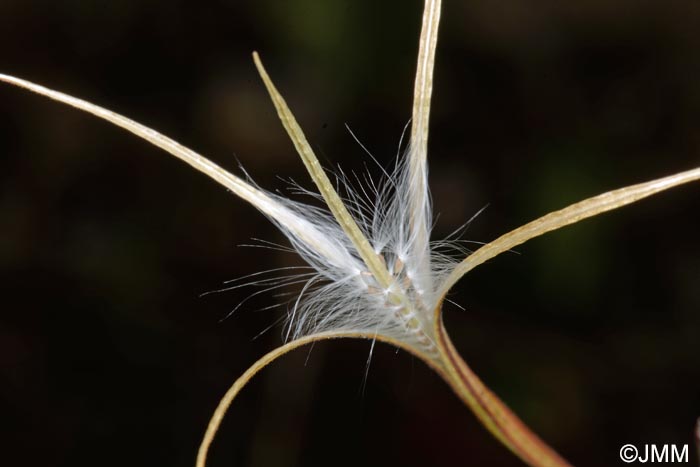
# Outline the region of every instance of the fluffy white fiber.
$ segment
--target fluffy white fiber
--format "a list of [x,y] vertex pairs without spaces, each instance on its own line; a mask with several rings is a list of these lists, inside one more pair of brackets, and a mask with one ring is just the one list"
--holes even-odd
[[[457,263],[445,250],[457,246],[453,241],[436,242],[434,254],[430,245],[417,240],[418,232],[429,235],[431,214],[430,197],[425,193],[423,205],[418,206],[423,212],[418,216],[408,194],[411,184],[408,165],[405,160],[398,163],[393,173],[385,174],[379,182],[372,182],[369,176],[356,177],[356,183],[365,182],[354,188],[344,174],[339,174],[337,186],[341,187],[346,208],[388,273],[390,281],[384,284],[369,269],[356,245],[351,241],[334,216],[327,210],[268,193],[266,206],[258,206],[285,234],[301,257],[312,267],[312,271],[275,278],[255,279],[246,284],[260,286],[266,291],[293,283],[303,283],[300,294],[289,304],[287,336],[293,338],[324,331],[350,331],[388,336],[430,352],[433,347],[432,322],[435,308],[439,299],[438,291],[442,281]],[[414,219],[421,219],[423,229],[416,229]]]
[[[328,209],[320,209],[267,192],[232,174],[200,155],[148,127],[91,103],[15,77],[0,74],[0,81],[7,82],[83,110],[129,131],[174,155],[215,180],[257,208],[275,223],[289,239],[293,247],[312,268],[312,272],[280,278],[259,278],[252,282],[263,287],[256,294],[271,292],[277,287],[295,283],[304,283],[300,293],[289,307],[287,338],[294,338],[325,331],[342,331],[389,337],[417,348],[425,356],[436,351],[433,333],[434,308],[438,305],[438,293],[456,263],[429,244],[431,209],[427,181],[427,140],[433,69],[440,9],[440,0],[427,0],[424,11],[414,95],[411,135],[408,149],[393,172],[376,185],[370,181],[356,190],[349,188],[345,176],[337,178],[338,185],[347,187],[340,196],[314,154],[301,129],[255,53],[253,58],[282,122]],[[449,242],[440,242],[439,247],[449,246]]]
[[[231,174],[207,159],[150,128],[96,105],[18,78],[0,74],[0,79],[88,112],[122,127],[162,148],[213,178],[253,205],[274,222],[289,239],[293,247],[312,268],[312,272],[279,278],[266,278],[248,282],[264,287],[257,293],[271,291],[278,286],[296,283],[303,283],[299,296],[289,305],[287,338],[295,338],[323,331],[352,331],[366,334],[387,336],[402,341],[427,353],[435,351],[432,327],[433,311],[437,303],[440,284],[456,263],[450,257],[437,251],[452,243],[440,241],[433,252],[426,238],[430,231],[430,199],[427,189],[427,165],[423,164],[419,173],[412,172],[411,158],[426,157],[409,148],[393,170],[376,183],[364,176],[365,183],[353,190],[346,177],[340,173],[337,179],[338,185],[343,187],[343,200],[330,185],[311,172],[317,184],[325,183],[321,190],[323,197],[331,206],[335,203],[336,213],[267,192],[247,181]],[[311,154],[317,171],[321,171],[318,160]],[[415,186],[422,187],[423,192],[416,194]],[[338,214],[338,202],[343,207]]]

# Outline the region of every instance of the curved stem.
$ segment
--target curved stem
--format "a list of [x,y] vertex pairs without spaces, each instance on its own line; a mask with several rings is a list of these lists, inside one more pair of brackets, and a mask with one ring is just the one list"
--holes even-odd
[[257,373],[270,363],[281,356],[299,347],[319,339],[308,338],[293,341],[276,348],[259,359],[240,376],[227,391],[220,401],[209,422],[202,441],[199,447],[196,460],[196,467],[205,467],[209,449],[231,404],[238,394]]
[[372,339],[384,342],[407,351],[422,360],[448,382],[448,377],[440,363],[428,355],[423,353],[416,348],[387,336],[354,332],[326,332],[311,335],[292,341],[274,349],[258,360],[236,380],[221,399],[210,420],[198,450],[195,467],[205,467],[209,450],[217,433],[225,415],[228,411],[233,401],[240,392],[257,373],[273,361],[289,352],[306,345],[318,341],[343,338],[355,338]]
[[0,73],[0,82],[6,82],[86,112],[122,128],[171,154],[219,183],[281,225],[310,248],[332,261],[335,254],[336,246],[328,242],[323,234],[311,224],[273,196],[229,172],[205,157],[147,126],[141,124],[122,115],[84,100],[40,85],[29,81]]
[[[686,183],[700,180],[700,167],[696,168],[651,181],[628,186],[598,195],[573,204],[558,211],[554,211],[505,234],[475,251],[454,268],[440,288],[439,295],[443,297],[466,273],[488,260],[529,240],[544,234],[578,222],[584,219],[625,206],[647,197]],[[439,306],[435,311],[436,320],[440,312]]]
[[454,347],[441,321],[436,328],[437,342],[449,377],[445,379],[464,403],[470,408],[485,427],[510,450],[527,464],[533,467],[571,467],[571,465],[535,434],[491,391],[483,383],[464,361]]

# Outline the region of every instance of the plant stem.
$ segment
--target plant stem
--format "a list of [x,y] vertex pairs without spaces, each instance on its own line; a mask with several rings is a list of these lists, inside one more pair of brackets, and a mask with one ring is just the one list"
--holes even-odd
[[468,406],[487,429],[500,441],[522,460],[527,464],[533,467],[571,467],[571,465],[535,434],[491,391],[484,384],[464,361],[454,347],[441,321],[437,329],[437,339],[438,347],[442,356],[447,375],[445,379],[462,401]]

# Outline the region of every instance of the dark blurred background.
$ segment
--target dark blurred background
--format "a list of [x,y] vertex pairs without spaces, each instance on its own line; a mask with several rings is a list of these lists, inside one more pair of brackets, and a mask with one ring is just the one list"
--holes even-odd
[[[199,297],[230,279],[265,269],[300,264],[293,254],[240,247],[254,238],[285,243],[266,219],[205,177],[148,144],[100,120],[3,84],[0,91],[0,422],[3,466],[191,466],[208,417],[229,385],[260,356],[283,342],[279,326],[253,339],[285,311],[257,311],[281,300],[268,295],[254,297],[228,320],[220,320],[254,289]],[[422,2],[327,0],[181,2],[171,1],[51,2],[4,0],[0,3],[0,70],[80,96],[148,124],[236,172],[238,160],[263,188],[287,190],[286,177],[311,187],[251,63],[250,52],[257,49],[327,167],[362,169],[369,159],[344,128],[346,122],[381,163],[391,165],[403,126],[408,122]],[[464,237],[485,242],[540,215],[596,193],[700,166],[700,4],[695,0],[445,1],[439,45],[430,148],[430,180],[438,219],[434,237],[446,235],[488,203]],[[467,309],[446,308],[446,325],[467,362],[524,420],[575,465],[619,465],[618,448],[625,443],[692,443],[692,427],[700,411],[700,184],[677,189],[533,241],[477,269],[462,280],[451,297]],[[369,341],[340,341],[319,344],[286,356],[258,375],[235,403],[213,447],[210,466],[516,466],[522,464],[493,440],[436,375],[409,355],[378,344],[365,382]]]

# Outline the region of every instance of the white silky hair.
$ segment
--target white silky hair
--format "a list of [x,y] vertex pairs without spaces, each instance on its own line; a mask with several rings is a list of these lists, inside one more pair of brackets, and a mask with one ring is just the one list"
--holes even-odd
[[[419,348],[428,353],[434,350],[433,325],[433,311],[438,304],[440,286],[457,263],[444,249],[460,248],[449,239],[431,244],[424,241],[430,232],[431,208],[427,182],[427,165],[422,165],[420,174],[409,163],[417,155],[410,146],[397,161],[393,171],[384,173],[377,183],[366,174],[355,189],[343,173],[336,174],[336,182],[343,196],[342,203],[352,219],[343,222],[354,222],[379,261],[381,277],[367,263],[367,252],[359,251],[363,246],[351,238],[336,214],[329,210],[286,198],[261,189],[249,180],[234,175],[209,160],[154,130],[109,110],[83,100],[16,77],[0,74],[0,81],[5,81],[90,113],[125,129],[162,148],[213,178],[250,203],[270,219],[289,239],[293,248],[312,267],[313,275],[285,277],[279,284],[304,283],[303,288],[288,311],[286,335],[288,339],[326,331],[345,331],[390,337]],[[271,290],[269,278],[257,282]],[[416,195],[416,186],[422,187],[423,193]],[[416,177],[423,181],[417,184]]]
[[[395,169],[376,184],[371,182],[354,191],[342,173],[335,179],[345,200],[337,192],[320,164],[296,120],[264,68],[257,53],[253,52],[253,59],[281,120],[328,209],[319,208],[264,191],[252,183],[230,173],[206,158],[148,127],[121,115],[86,101],[16,77],[0,74],[0,81],[7,82],[85,111],[125,129],[163,149],[211,177],[254,206],[274,222],[289,239],[293,247],[313,270],[312,275],[282,278],[277,284],[305,282],[300,293],[288,312],[287,339],[327,331],[342,331],[368,335],[382,335],[421,349],[423,355],[436,352],[433,333],[434,310],[439,304],[441,287],[457,262],[438,250],[450,244],[444,241],[432,247],[429,241],[432,219],[427,180],[427,138],[434,58],[440,12],[440,0],[426,0],[420,37],[410,141],[403,157],[398,159]],[[257,282],[268,290],[274,289],[275,280],[262,279]]]
[[[378,182],[373,181],[368,174],[354,177],[354,184],[341,170],[336,176],[336,183],[345,205],[376,254],[381,258],[393,281],[383,288],[368,270],[355,246],[332,214],[326,209],[266,192],[272,206],[262,210],[289,239],[294,249],[313,269],[312,273],[291,274],[279,279],[280,286],[295,282],[303,282],[300,293],[289,305],[285,335],[288,340],[311,334],[329,331],[347,331],[388,336],[430,352],[433,347],[433,312],[439,301],[438,291],[443,280],[458,262],[448,251],[460,250],[458,243],[449,239],[426,245],[416,239],[418,229],[412,228],[418,218],[423,224],[423,232],[430,234],[431,202],[427,188],[418,214],[407,193],[413,183],[409,174],[407,157],[399,159],[391,173],[384,171]],[[259,281],[253,280],[247,285],[269,286],[269,278]],[[319,194],[297,187],[297,191],[319,198]]]

